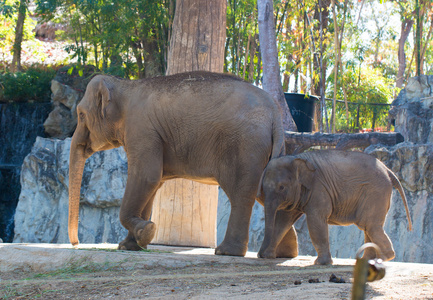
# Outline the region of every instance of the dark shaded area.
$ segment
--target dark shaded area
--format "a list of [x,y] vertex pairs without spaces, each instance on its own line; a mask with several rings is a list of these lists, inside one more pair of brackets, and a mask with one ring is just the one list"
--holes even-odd
[[316,103],[319,103],[319,99],[317,97],[294,93],[284,93],[286,101],[299,132],[312,132],[313,128],[315,112]]
[[14,234],[14,216],[21,188],[20,181],[21,166],[25,157],[30,151],[35,141],[37,136],[45,136],[43,124],[53,106],[49,102],[41,103],[29,103],[6,103],[0,104],[0,237],[5,242],[12,242]]

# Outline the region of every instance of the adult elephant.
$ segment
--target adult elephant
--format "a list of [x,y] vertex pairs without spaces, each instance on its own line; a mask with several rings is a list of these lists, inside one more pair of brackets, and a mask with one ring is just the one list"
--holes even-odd
[[119,245],[119,249],[136,250],[147,247],[154,236],[156,227],[150,220],[153,200],[157,191],[166,180],[177,178],[185,178],[208,184],[219,184],[229,197],[231,204],[231,211],[225,238],[215,250],[215,254],[244,256],[247,250],[249,222],[261,175],[269,160],[284,154],[284,136],[278,104],[266,92],[234,76],[205,72],[191,72],[136,81],[125,80],[99,75],[93,78],[88,85],[84,96],[77,108],[78,120],[77,128],[72,138],[70,155],[69,186],[69,238],[73,245],[78,245],[78,224],[80,189],[85,161],[95,152],[123,146],[128,158],[128,177],[124,196],[120,210],[120,222],[128,231],[128,235]]

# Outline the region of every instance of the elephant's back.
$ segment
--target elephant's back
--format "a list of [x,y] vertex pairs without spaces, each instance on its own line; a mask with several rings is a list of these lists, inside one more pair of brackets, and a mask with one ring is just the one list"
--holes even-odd
[[378,182],[391,188],[392,184],[388,175],[388,168],[379,160],[365,153],[353,151],[329,150],[321,150],[317,151],[306,152],[300,155],[301,156],[309,160],[318,170],[321,175],[321,180],[328,185],[340,185],[345,182],[363,186],[374,185]]
[[[243,105],[243,110],[264,107],[272,109],[278,109],[278,105],[270,95],[261,89],[233,75],[221,73],[216,73],[201,71],[182,73],[169,76],[161,76],[143,80],[141,85],[143,86],[143,95],[148,96],[149,90],[153,100],[161,101],[168,100],[173,105],[181,105],[184,107],[194,106],[199,107],[203,110],[212,109],[224,104],[231,104],[235,109],[237,105]],[[139,80],[134,84],[140,84]]]

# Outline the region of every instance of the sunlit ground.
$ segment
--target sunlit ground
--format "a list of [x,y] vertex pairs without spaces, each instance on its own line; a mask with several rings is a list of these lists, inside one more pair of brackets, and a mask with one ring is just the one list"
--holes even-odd
[[[21,61],[21,65],[26,66],[38,65],[39,64],[50,66],[66,64],[76,61],[76,60],[70,58],[71,56],[64,49],[66,43],[57,41],[48,41],[33,40],[29,41],[24,41],[22,44]],[[8,63],[8,64],[12,62],[13,55],[12,52],[12,48],[10,49],[6,49],[6,51],[0,53],[0,61]]]

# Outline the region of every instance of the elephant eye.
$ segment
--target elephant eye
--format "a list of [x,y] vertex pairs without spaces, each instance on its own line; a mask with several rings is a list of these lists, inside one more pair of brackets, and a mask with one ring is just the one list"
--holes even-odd
[[286,188],[285,187],[284,185],[280,185],[278,189],[280,190],[278,191],[282,191]]
[[80,112],[79,115],[80,120],[84,120],[85,116],[86,115],[82,112]]

